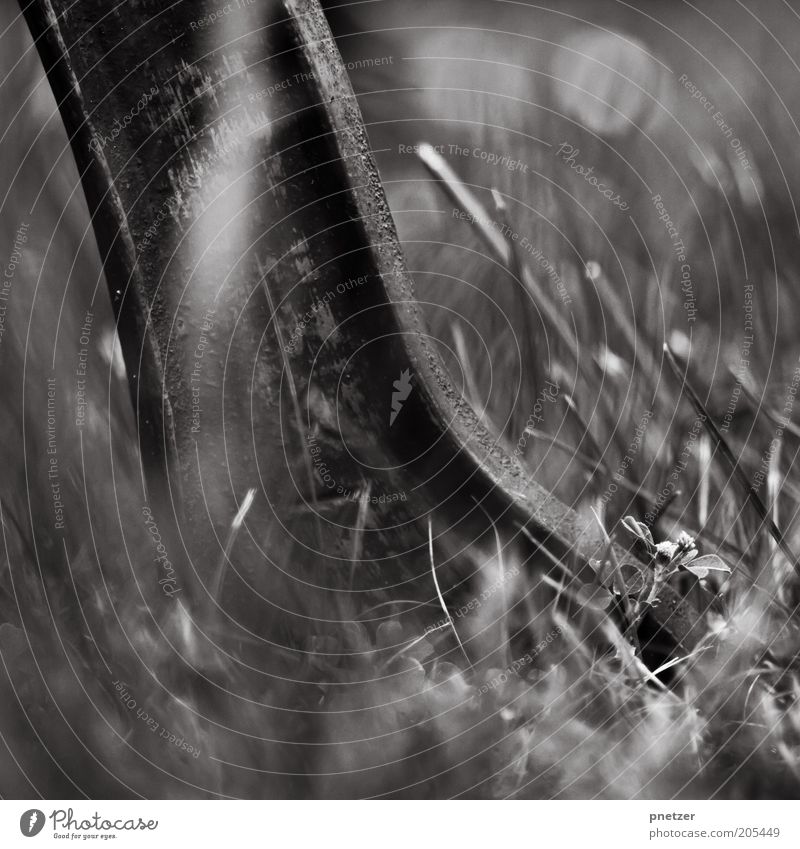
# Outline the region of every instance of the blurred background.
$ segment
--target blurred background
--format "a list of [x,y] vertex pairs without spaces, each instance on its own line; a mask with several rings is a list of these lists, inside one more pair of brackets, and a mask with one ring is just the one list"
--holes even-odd
[[[186,621],[153,622],[137,581],[152,564],[151,541],[139,515],[135,429],[100,262],[77,174],[49,87],[15,2],[0,0],[0,362],[3,548],[0,552],[0,794],[11,797],[428,795],[551,796],[796,795],[800,773],[796,664],[796,577],[742,501],[665,363],[662,345],[669,342],[753,483],[763,468],[762,497],[796,551],[800,483],[794,467],[800,432],[792,423],[798,361],[800,120],[800,3],[774,0],[496,2],[492,0],[392,0],[323,4],[351,79],[430,332],[450,347],[453,371],[465,374],[469,400],[512,450],[525,434],[523,458],[538,480],[584,513],[593,507],[610,529],[626,514],[656,513],[656,537],[670,540],[686,529],[735,567],[730,583],[705,586],[717,605],[708,616],[708,633],[736,634],[691,664],[682,694],[638,693],[640,712],[623,708],[635,688],[607,692],[614,671],[593,657],[586,623],[554,624],[569,634],[542,669],[514,677],[501,703],[475,708],[470,687],[477,686],[448,650],[445,670],[436,643],[398,678],[376,675],[382,650],[431,626],[424,618],[411,627],[389,606],[388,629],[356,622],[339,641],[293,656],[296,635],[271,636],[267,647],[228,646],[230,665],[203,657],[218,637],[179,647]],[[530,434],[530,418],[548,379],[560,394]],[[324,658],[333,654],[338,679],[351,684],[317,711],[333,673]],[[657,500],[677,465],[682,463],[679,493]],[[188,650],[204,681],[181,679]],[[450,172],[468,191],[454,197],[442,178]],[[508,243],[514,262],[497,260],[498,233]],[[521,284],[518,266],[527,265],[538,289]],[[247,664],[268,655],[270,676]]]

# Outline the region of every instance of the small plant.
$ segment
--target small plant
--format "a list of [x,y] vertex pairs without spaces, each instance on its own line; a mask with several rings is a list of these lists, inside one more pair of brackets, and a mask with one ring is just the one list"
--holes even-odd
[[[627,516],[622,523],[623,527],[633,536],[646,555],[652,568],[651,579],[642,586],[636,592],[638,602],[645,605],[651,605],[657,601],[661,589],[673,577],[681,572],[691,573],[699,580],[704,580],[712,571],[730,573],[731,569],[717,554],[699,556],[694,538],[685,532],[681,532],[675,541],[664,541],[655,543],[649,527],[631,516]],[[627,589],[637,589],[628,585]]]

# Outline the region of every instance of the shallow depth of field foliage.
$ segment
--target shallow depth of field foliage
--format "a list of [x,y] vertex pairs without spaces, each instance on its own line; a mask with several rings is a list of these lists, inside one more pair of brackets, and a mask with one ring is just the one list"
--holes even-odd
[[[459,572],[470,577],[446,616],[434,591],[423,605],[390,591],[355,596],[297,624],[265,604],[266,636],[234,630],[224,609],[153,602],[153,549],[137,498],[136,433],[107,304],[95,301],[87,424],[59,444],[60,475],[70,534],[52,533],[47,446],[47,377],[72,375],[89,298],[101,271],[69,156],[52,161],[65,142],[50,95],[14,4],[3,0],[1,17],[0,258],[6,268],[21,221],[29,224],[0,339],[2,545],[0,557],[0,794],[6,797],[268,797],[455,796],[539,798],[794,797],[800,790],[799,568],[769,534],[664,357],[667,343],[793,553],[800,553],[797,389],[800,364],[800,226],[797,213],[800,20],[797,4],[700,2],[695,12],[666,3],[557,2],[552,12],[503,3],[377,3],[331,11],[331,21],[352,78],[431,333],[448,343],[474,403],[512,451],[518,446],[532,475],[627,546],[650,515],[652,538],[641,542],[660,576],[695,603],[703,636],[695,650],[665,657],[662,670],[648,670],[612,608],[622,603],[612,583],[562,600],[558,566],[544,579],[494,548],[463,552]],[[524,247],[518,254],[573,336],[561,337],[489,242],[497,227],[469,219],[411,149],[422,140],[433,145],[487,216],[538,247],[553,269]],[[292,573],[294,552],[271,552],[278,582]],[[529,417],[548,381],[555,387],[531,430]],[[69,420],[75,399],[59,397],[59,417]],[[685,80],[702,90],[715,112],[700,106]],[[720,122],[735,128],[747,167]],[[603,196],[579,164],[614,191]],[[627,598],[645,606],[656,585]],[[359,59],[392,56],[378,66]]]

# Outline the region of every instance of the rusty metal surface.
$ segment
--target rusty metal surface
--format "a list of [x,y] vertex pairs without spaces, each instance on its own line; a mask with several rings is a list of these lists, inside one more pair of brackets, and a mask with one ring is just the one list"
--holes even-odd
[[[319,4],[308,0],[237,5],[232,13],[206,24],[219,6],[206,0],[192,4],[190,22],[181,4],[166,7],[150,0],[113,7],[98,0],[42,3],[26,10],[77,158],[118,319],[124,354],[141,421],[152,426],[142,437],[144,452],[158,458],[144,468],[151,494],[168,483],[160,508],[173,512],[188,571],[197,574],[201,595],[223,555],[227,530],[248,489],[257,493],[236,548],[229,594],[250,605],[249,628],[278,608],[293,617],[292,592],[314,597],[320,617],[331,611],[330,594],[347,590],[358,493],[369,487],[371,501],[356,589],[401,587],[423,599],[432,595],[425,552],[428,518],[454,562],[459,552],[498,533],[521,558],[544,563],[522,528],[558,557],[568,558],[591,577],[590,560],[604,552],[602,533],[538,485],[481,424],[447,374],[434,342],[426,336],[355,98]],[[677,642],[692,646],[692,608],[668,591],[654,617]],[[406,372],[412,388],[395,417],[390,416],[393,388]],[[298,568],[289,579],[275,581],[288,551]],[[320,462],[336,485],[321,480]],[[48,28],[57,17],[60,40]]]

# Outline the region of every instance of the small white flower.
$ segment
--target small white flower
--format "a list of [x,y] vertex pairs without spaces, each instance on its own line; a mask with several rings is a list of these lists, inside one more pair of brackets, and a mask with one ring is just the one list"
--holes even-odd
[[686,532],[682,530],[677,539],[677,546],[684,551],[690,551],[696,548],[696,543],[694,538]]
[[668,541],[657,543],[656,548],[657,554],[662,556],[668,560],[672,560],[678,550],[678,544]]

